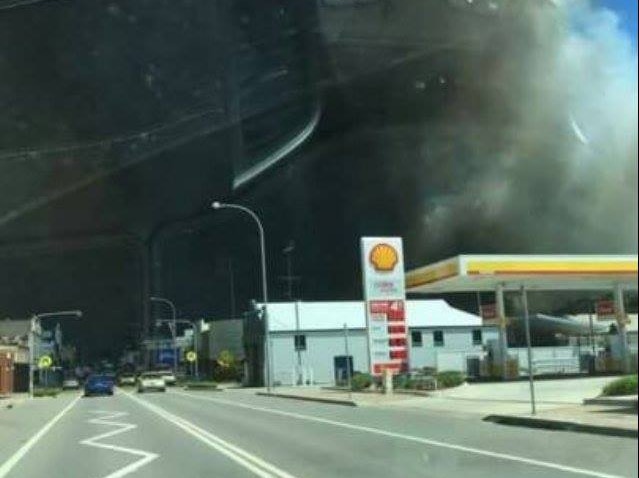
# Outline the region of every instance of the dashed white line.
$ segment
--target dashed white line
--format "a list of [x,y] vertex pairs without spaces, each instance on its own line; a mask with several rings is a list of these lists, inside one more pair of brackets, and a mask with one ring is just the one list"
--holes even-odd
[[89,423],[114,427],[115,429],[78,442],[83,445],[129,454],[140,457],[140,459],[103,477],[105,478],[120,478],[129,474],[148,464],[159,457],[158,454],[142,450],[115,445],[101,442],[103,440],[129,431],[137,427],[137,425],[115,421],[115,419],[128,415],[126,412],[106,411],[99,410],[92,413],[98,414],[100,417],[88,420]]
[[189,398],[209,401],[240,408],[267,413],[344,428],[423,444],[436,447],[447,449],[513,462],[569,473],[601,478],[625,478],[620,475],[611,474],[539,460],[461,445],[434,440],[416,436],[393,432],[381,429],[328,419],[319,417],[246,404],[215,398],[175,391],[171,394],[181,395]]
[[0,467],[0,478],[4,478],[13,468],[40,439],[76,404],[76,402],[82,397],[79,395],[61,411],[48,422],[22,446],[3,464]]
[[203,443],[221,453],[261,478],[295,478],[294,476],[266,461],[238,447],[178,416],[171,413],[160,407],[145,400],[139,398],[130,393],[125,393],[129,398],[183,430]]

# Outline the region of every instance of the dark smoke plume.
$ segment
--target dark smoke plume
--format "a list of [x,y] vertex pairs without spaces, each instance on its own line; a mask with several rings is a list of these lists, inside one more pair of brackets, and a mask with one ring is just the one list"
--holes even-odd
[[454,178],[457,187],[442,194],[424,190],[422,223],[419,232],[424,254],[449,249],[451,244],[466,244],[475,251],[552,252],[637,252],[637,52],[630,37],[622,31],[616,14],[581,0],[555,3],[555,9],[530,1],[525,13],[529,31],[502,44],[497,61],[483,64],[480,68],[459,69],[457,80],[461,85],[479,81],[487,86],[463,90],[443,120],[425,128],[419,159],[432,166],[431,156],[437,157],[438,176]]

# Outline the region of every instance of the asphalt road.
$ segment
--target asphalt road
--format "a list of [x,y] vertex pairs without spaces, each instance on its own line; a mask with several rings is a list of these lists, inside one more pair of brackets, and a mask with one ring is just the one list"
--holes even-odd
[[637,440],[631,439],[510,427],[481,422],[476,416],[370,407],[353,408],[254,396],[246,391],[194,392],[172,391],[143,395],[121,392],[112,397],[80,398],[78,394],[66,394],[55,399],[39,399],[0,412],[0,478],[115,478],[127,476],[147,478],[230,477],[366,477],[598,477],[637,476]]

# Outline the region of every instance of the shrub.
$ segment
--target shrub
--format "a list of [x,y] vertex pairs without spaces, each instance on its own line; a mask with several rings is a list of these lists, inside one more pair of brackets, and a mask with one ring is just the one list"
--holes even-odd
[[637,375],[632,375],[617,379],[610,383],[605,386],[602,392],[602,395],[607,396],[632,395],[636,395],[638,392],[638,388]]
[[241,364],[230,351],[225,350],[220,352],[217,358],[213,372],[213,379],[217,382],[240,381],[242,373],[242,368]]
[[403,389],[407,389],[411,387],[412,381],[410,375],[406,374],[398,374],[393,377],[393,387],[396,388]]
[[422,375],[433,376],[435,375],[437,371],[436,368],[426,366],[421,369],[421,373]]
[[356,372],[352,377],[351,382],[351,386],[352,390],[357,391],[363,390],[371,386],[373,382],[372,376],[367,373]]
[[436,374],[438,388],[446,388],[455,387],[460,385],[465,382],[465,377],[463,373],[456,371],[443,371]]
[[57,388],[47,388],[44,387],[40,388],[35,388],[33,392],[33,396],[36,397],[55,397],[60,393],[61,389]]

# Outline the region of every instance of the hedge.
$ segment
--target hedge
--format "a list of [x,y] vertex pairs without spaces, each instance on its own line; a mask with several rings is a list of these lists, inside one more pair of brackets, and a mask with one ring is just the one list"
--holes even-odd
[[55,397],[61,392],[61,388],[46,388],[42,387],[44,388],[35,388],[33,391],[33,396],[36,397]]
[[368,373],[364,373],[356,372],[351,379],[351,386],[352,390],[357,391],[363,390],[371,386],[373,382],[372,376]]
[[465,376],[463,373],[456,371],[443,371],[436,374],[435,377],[437,380],[437,384],[438,388],[449,388],[458,386],[465,382]]
[[638,391],[638,386],[637,375],[632,375],[617,379],[610,383],[605,386],[602,392],[602,395],[607,396],[634,395],[637,395]]

